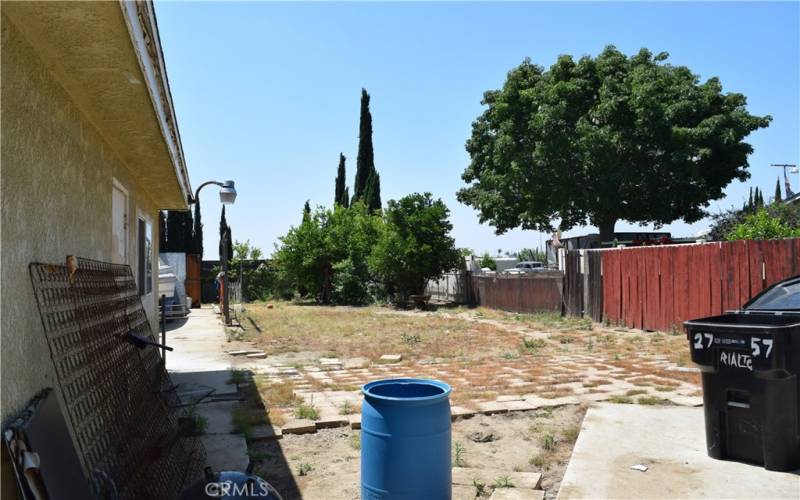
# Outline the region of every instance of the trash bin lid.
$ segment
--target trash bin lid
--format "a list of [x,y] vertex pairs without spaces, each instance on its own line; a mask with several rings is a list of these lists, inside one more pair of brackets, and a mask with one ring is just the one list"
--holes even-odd
[[800,275],[791,278],[785,279],[774,284],[761,292],[743,305],[742,309],[746,311],[753,311],[776,312],[780,311],[793,312],[800,314]]

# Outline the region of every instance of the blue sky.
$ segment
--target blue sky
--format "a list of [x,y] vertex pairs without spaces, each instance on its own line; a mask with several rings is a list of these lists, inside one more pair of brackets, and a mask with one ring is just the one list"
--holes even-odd
[[[718,75],[725,90],[745,93],[750,113],[773,115],[772,125],[748,137],[756,152],[750,158],[752,180],[728,186],[727,198],[712,204],[712,210],[743,203],[750,185],[759,186],[771,197],[779,171],[769,163],[800,163],[800,3],[212,3],[156,2],[158,24],[183,143],[193,186],[209,179],[235,179],[240,197],[227,213],[235,240],[249,240],[270,254],[278,237],[300,221],[303,202],[331,206],[339,151],[347,155],[348,184],[352,185],[357,151],[360,88],[365,87],[372,96],[375,162],[380,174],[384,201],[416,191],[429,191],[449,205],[457,245],[495,252],[538,246],[548,236],[518,229],[497,237],[490,226],[479,225],[476,211],[457,202],[455,192],[464,185],[460,177],[469,160],[463,146],[480,111],[482,92],[502,86],[507,72],[527,57],[547,67],[561,54],[595,55],[611,43],[629,55],[642,47],[670,53],[670,63],[688,66],[704,80]],[[207,187],[202,194],[206,258],[216,258],[219,212],[218,196]],[[666,228],[679,236],[693,235],[707,227],[707,221],[691,225],[678,221]],[[794,190],[800,190],[800,176],[793,175]],[[616,230],[636,227],[621,221]],[[591,232],[579,227],[566,234]]]

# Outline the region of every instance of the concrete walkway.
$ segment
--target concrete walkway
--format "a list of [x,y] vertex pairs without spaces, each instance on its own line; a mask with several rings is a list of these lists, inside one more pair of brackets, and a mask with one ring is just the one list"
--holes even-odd
[[244,471],[248,465],[247,444],[242,434],[232,434],[232,412],[235,402],[229,400],[213,402],[213,398],[225,399],[225,394],[232,397],[237,391],[236,385],[228,383],[231,378],[230,358],[224,352],[228,345],[222,324],[211,308],[192,309],[186,320],[174,321],[167,324],[167,344],[175,350],[166,354],[166,365],[174,383],[178,384],[182,400],[187,403],[211,392],[210,396],[196,406],[196,413],[207,420],[206,433],[201,437],[207,453],[207,463],[216,471]]
[[[761,467],[737,462],[710,459],[706,454],[703,408],[651,407],[638,405],[600,404],[588,410],[558,494],[558,499],[618,498],[740,498],[744,499],[767,498],[800,498],[800,476],[797,471],[790,473],[770,472]],[[638,464],[645,465],[648,469],[643,472],[630,468]]]

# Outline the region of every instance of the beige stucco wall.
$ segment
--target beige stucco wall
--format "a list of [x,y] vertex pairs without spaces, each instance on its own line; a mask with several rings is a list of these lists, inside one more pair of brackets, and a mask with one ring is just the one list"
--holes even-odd
[[[61,263],[69,254],[110,261],[112,236],[111,223],[112,179],[116,178],[129,192],[128,257],[136,273],[136,215],[141,212],[151,219],[153,230],[153,277],[158,275],[157,244],[157,208],[150,197],[137,184],[135,174],[127,169],[52,75],[24,36],[2,15],[2,95],[0,179],[2,214],[0,229],[1,242],[0,297],[0,381],[0,420],[4,424],[42,388],[55,386],[56,381],[28,273],[28,264],[33,261]],[[157,327],[156,296],[154,292],[146,297],[145,304],[153,326]]]

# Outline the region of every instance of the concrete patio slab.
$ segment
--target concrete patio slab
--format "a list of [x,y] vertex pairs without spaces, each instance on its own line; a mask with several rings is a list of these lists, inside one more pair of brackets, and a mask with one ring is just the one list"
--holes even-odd
[[[633,405],[598,404],[588,410],[558,494],[559,499],[594,498],[772,498],[800,498],[800,471],[785,473],[767,471],[759,466],[730,461],[713,460],[706,454],[703,408],[656,407]],[[629,469],[638,463],[649,467],[646,472]]]
[[544,490],[536,490],[525,488],[514,488],[496,488],[491,495],[490,500],[544,500]]

